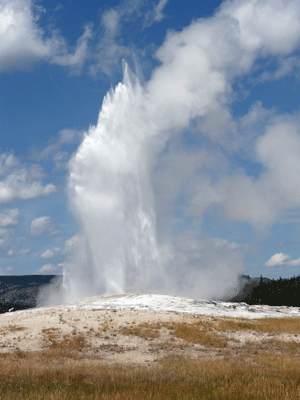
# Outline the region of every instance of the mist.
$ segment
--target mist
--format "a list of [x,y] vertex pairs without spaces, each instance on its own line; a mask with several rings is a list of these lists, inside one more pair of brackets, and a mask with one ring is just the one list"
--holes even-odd
[[[79,234],[74,239],[73,254],[64,270],[64,302],[105,293],[161,293],[209,299],[226,296],[238,282],[238,274],[243,271],[243,247],[219,238],[205,236],[201,230],[202,213],[213,204],[223,207],[229,219],[258,224],[256,209],[252,205],[262,204],[266,195],[258,183],[249,189],[254,200],[249,207],[238,203],[239,213],[234,212],[227,190],[239,179],[236,192],[250,181],[242,174],[224,185],[218,183],[214,186],[208,177],[207,171],[221,177],[219,170],[226,171],[228,161],[222,155],[221,148],[233,148],[240,145],[230,107],[234,98],[234,85],[251,71],[257,60],[269,57],[284,57],[298,48],[300,35],[300,7],[294,1],[224,1],[212,18],[196,20],[180,32],[170,31],[155,56],[159,64],[153,71],[149,80],[142,84],[124,62],[124,79],[105,96],[96,126],[91,126],[69,164],[68,194],[71,207],[81,227]],[[206,137],[219,147],[213,150],[186,142],[187,131],[195,138]]]

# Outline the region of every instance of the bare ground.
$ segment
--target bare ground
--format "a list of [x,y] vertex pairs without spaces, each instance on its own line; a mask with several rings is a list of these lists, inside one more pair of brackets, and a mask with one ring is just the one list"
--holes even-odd
[[265,350],[274,354],[289,349],[298,352],[300,347],[300,318],[286,319],[294,323],[291,329],[288,322],[287,328],[273,329],[257,328],[259,322],[219,317],[212,317],[170,312],[123,310],[92,310],[51,308],[35,312],[25,312],[21,314],[8,313],[0,316],[0,353],[25,352],[46,352],[50,349],[57,348],[57,356],[63,356],[66,349],[73,354],[74,358],[99,361],[109,364],[120,364],[137,366],[151,364],[168,356],[187,356],[193,358],[213,359],[235,357],[249,359],[250,355]]

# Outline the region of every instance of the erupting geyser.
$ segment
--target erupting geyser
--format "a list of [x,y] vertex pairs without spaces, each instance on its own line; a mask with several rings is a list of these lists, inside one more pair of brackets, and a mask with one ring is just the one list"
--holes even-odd
[[121,293],[132,290],[145,291],[152,286],[159,284],[159,255],[157,250],[152,190],[149,181],[149,170],[151,162],[151,137],[154,133],[147,121],[141,103],[142,88],[137,81],[132,83],[129,78],[128,68],[125,64],[123,83],[119,83],[116,88],[105,96],[97,125],[90,128],[78,150],[71,162],[69,182],[69,194],[75,213],[80,220],[82,231],[79,237],[75,256],[71,264],[65,271],[64,282],[68,300],[104,293]]
[[[90,128],[69,165],[70,171],[68,186],[70,203],[81,227],[80,233],[66,244],[72,249],[73,259],[64,267],[63,301],[70,301],[105,293],[142,292],[187,296],[205,299],[220,298],[228,294],[238,283],[238,274],[243,271],[243,256],[251,247],[242,244],[248,234],[240,239],[238,234],[241,223],[261,229],[279,218],[282,212],[297,207],[299,196],[293,185],[286,184],[287,168],[285,160],[289,158],[289,147],[298,148],[297,128],[284,117],[284,123],[275,122],[273,114],[257,103],[242,116],[235,117],[231,107],[234,101],[244,96],[244,83],[247,77],[258,81],[288,74],[300,42],[300,8],[295,1],[234,0],[223,2],[211,18],[192,20],[190,25],[180,31],[168,31],[165,39],[155,54],[157,63],[149,79],[142,84],[124,66],[124,79],[104,99],[97,125]],[[286,148],[284,157],[278,161],[277,143],[285,143],[287,137],[290,144]],[[233,235],[227,230],[224,220],[239,227]],[[261,163],[261,174],[256,167],[249,175],[246,165]],[[237,239],[238,243],[214,236],[218,234]],[[264,64],[268,67],[265,74],[261,69]],[[214,225],[219,223],[221,229],[214,229]]]

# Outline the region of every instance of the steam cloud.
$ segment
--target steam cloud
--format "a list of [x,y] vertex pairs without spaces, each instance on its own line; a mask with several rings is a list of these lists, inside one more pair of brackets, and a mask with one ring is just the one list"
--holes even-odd
[[[233,84],[250,72],[256,60],[268,57],[286,57],[299,47],[300,35],[300,6],[298,1],[235,0],[225,1],[212,18],[194,21],[180,32],[170,32],[156,54],[160,64],[153,72],[149,81],[142,85],[125,64],[124,69],[124,81],[105,96],[97,125],[90,128],[70,164],[69,195],[74,212],[81,224],[82,232],[74,240],[75,257],[64,269],[64,287],[67,301],[102,293],[143,292],[157,292],[206,298],[225,295],[237,282],[237,276],[243,267],[241,246],[217,238],[203,239],[194,230],[173,232],[172,218],[176,212],[177,196],[187,180],[201,167],[214,169],[213,156],[201,149],[179,151],[176,143],[183,142],[186,129],[193,129],[226,147],[234,138],[227,132],[234,131],[229,106],[233,99]],[[193,219],[196,209],[202,211],[213,204],[222,206],[228,218],[257,224],[271,221],[282,205],[276,205],[273,215],[265,203],[268,189],[262,189],[264,181],[254,182],[240,173],[224,184],[217,182],[214,186],[204,175],[196,183],[185,188],[191,199],[183,207]],[[258,143],[257,150],[262,161],[273,162],[268,136],[273,128]],[[238,213],[234,213],[232,200],[241,188],[247,187],[252,199],[251,206],[242,206],[247,197],[236,200]],[[174,177],[164,181],[165,171],[174,170]],[[257,216],[256,212],[259,207],[263,212]],[[204,190],[208,195],[200,197]],[[275,191],[270,188],[273,197]]]

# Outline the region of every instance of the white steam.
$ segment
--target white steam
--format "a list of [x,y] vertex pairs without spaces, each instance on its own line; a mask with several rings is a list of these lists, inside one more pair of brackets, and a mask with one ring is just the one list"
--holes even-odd
[[[86,295],[96,294],[100,292],[122,293],[126,290],[135,290],[146,291],[148,286],[155,287],[160,279],[158,253],[156,242],[155,217],[153,207],[153,196],[149,179],[151,151],[149,152],[148,139],[153,132],[146,122],[143,113],[141,99],[141,88],[138,83],[132,85],[129,79],[127,68],[125,65],[124,83],[120,83],[104,100],[97,126],[90,129],[71,163],[71,171],[69,183],[70,197],[83,229],[83,236],[81,246],[85,245],[81,251],[84,255],[84,259],[74,265],[71,274],[71,286],[75,284],[75,289],[69,288],[68,293],[76,292],[71,296],[77,296],[78,290]],[[81,281],[89,281],[85,292]]]
[[[202,167],[214,169],[210,162],[211,156],[203,151],[194,151],[192,158],[181,152],[181,169],[174,161],[174,143],[184,136],[182,132],[196,122],[199,132],[212,137],[216,144],[231,143],[226,132],[222,132],[222,126],[229,126],[231,122],[229,107],[232,100],[233,86],[237,79],[250,72],[257,58],[287,56],[299,46],[300,34],[300,3],[295,1],[238,0],[226,1],[212,18],[195,21],[180,32],[170,32],[156,55],[160,63],[143,88],[125,66],[124,81],[105,97],[97,125],[90,128],[70,165],[69,194],[73,209],[83,229],[77,240],[77,252],[64,271],[64,286],[68,301],[105,292],[121,293],[125,291],[156,291],[200,297],[223,296],[237,281],[237,275],[242,269],[242,251],[239,246],[219,239],[202,239],[193,231],[170,235],[172,228],[168,221],[169,215],[176,213],[176,196],[184,190],[187,197],[184,206],[190,218],[196,208],[203,211],[212,204],[222,206],[229,219],[249,222],[255,225],[266,215],[266,223],[276,217],[279,204],[274,204],[275,211],[265,206],[265,199],[273,192],[274,176],[282,167],[277,163],[276,150],[269,146],[269,137],[282,138],[274,127],[256,145],[257,156],[270,170],[257,182],[242,173],[233,174],[213,184],[205,174],[195,176],[195,171]],[[164,164],[169,170],[176,165],[171,182],[163,183],[156,175],[159,170],[164,177]],[[298,146],[299,138],[291,130],[290,141]],[[163,189],[164,184],[171,189],[166,195]],[[298,201],[298,189],[292,196]],[[282,187],[289,185],[283,177]],[[246,206],[251,198],[251,207]],[[236,203],[232,202],[237,194]],[[268,184],[264,184],[267,176]]]

